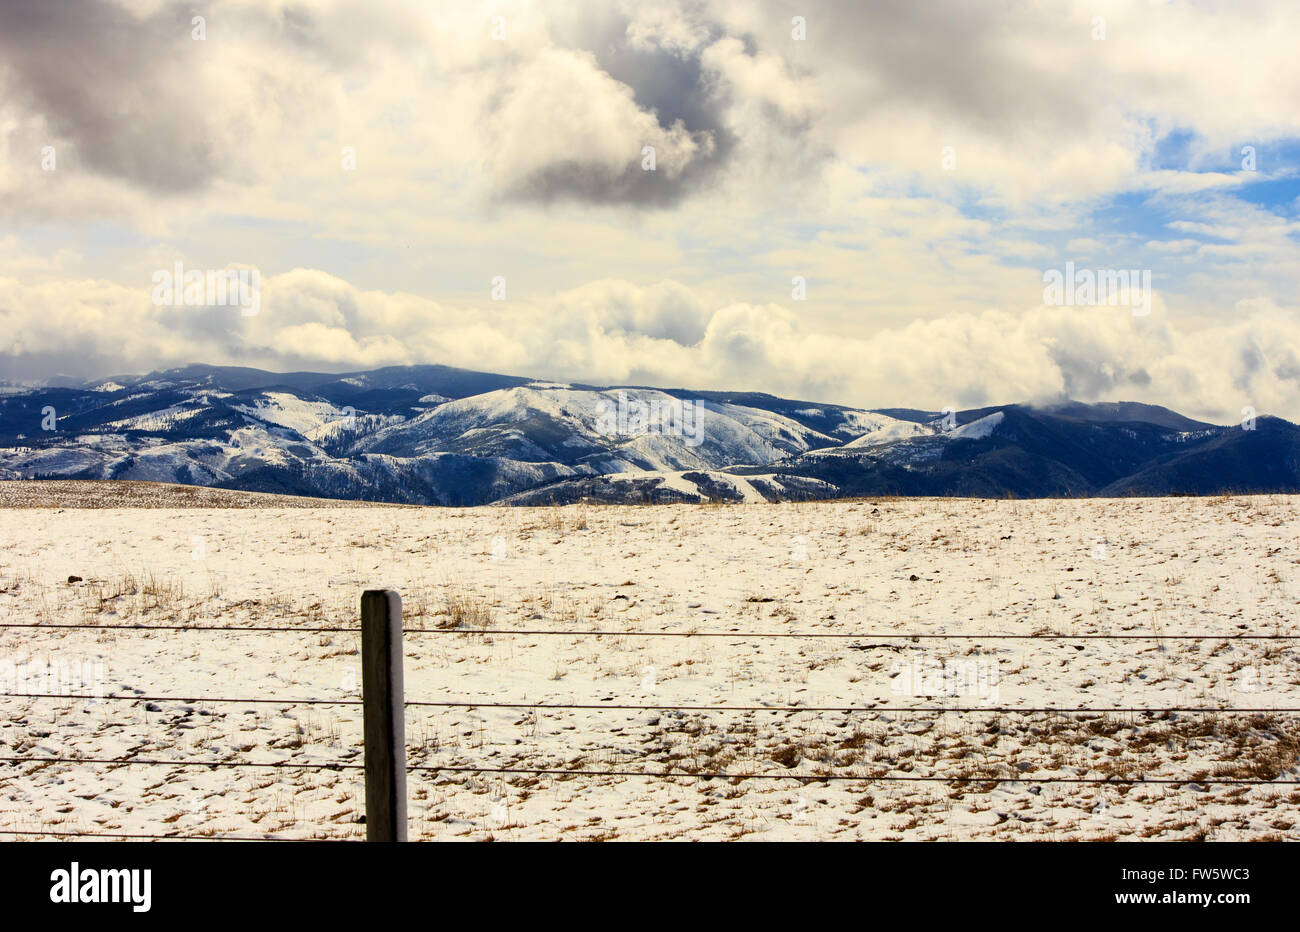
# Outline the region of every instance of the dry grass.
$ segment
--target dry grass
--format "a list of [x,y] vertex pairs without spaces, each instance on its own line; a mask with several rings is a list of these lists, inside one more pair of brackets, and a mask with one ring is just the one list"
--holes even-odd
[[[409,670],[455,696],[513,699],[739,704],[751,696],[779,703],[880,701],[892,662],[911,649],[958,661],[976,648],[947,645],[740,644],[692,639],[503,637],[502,629],[579,627],[606,630],[871,630],[928,619],[939,595],[959,585],[976,630],[1034,633],[1216,631],[1204,642],[1127,642],[1120,648],[1029,642],[997,653],[1006,696],[1060,679],[1053,705],[1109,705],[1121,683],[1169,684],[1134,704],[1266,704],[1228,693],[1244,671],[1258,669],[1272,696],[1284,696],[1300,676],[1289,647],[1232,639],[1235,631],[1293,632],[1298,555],[1285,533],[1270,532],[1239,545],[1228,535],[1169,541],[1160,529],[1109,534],[1110,556],[1146,571],[1141,586],[1108,581],[1087,559],[1094,529],[1034,521],[1043,506],[1020,502],[978,505],[975,521],[943,499],[900,521],[902,506],[876,497],[845,509],[841,525],[823,527],[824,502],[762,510],[762,521],[741,525],[746,511],[723,506],[709,513],[666,506],[508,510],[421,523],[386,549],[345,521],[330,535],[329,518],[284,518],[287,548],[329,550],[328,582],[259,570],[234,523],[209,551],[251,555],[215,577],[188,561],[188,529],[174,534],[182,550],[149,564],[125,547],[38,576],[45,554],[11,556],[0,572],[0,601],[12,620],[271,625],[352,625],[359,585],[380,572],[401,590],[408,626],[491,633],[408,639]],[[416,834],[506,838],[568,833],[585,837],[741,837],[772,828],[878,838],[1297,838],[1299,793],[1282,786],[1035,784],[1021,778],[1271,780],[1294,774],[1300,761],[1298,716],[1250,713],[1135,715],[658,712],[605,715],[548,711],[492,712],[408,712],[412,763],[644,770],[659,774],[779,774],[793,779],[522,777],[505,781],[510,817],[490,821],[487,795],[444,773],[411,778]],[[355,720],[262,707],[255,714],[187,718],[165,708],[116,715],[112,732],[189,757],[217,745],[240,757],[354,744]],[[276,640],[148,633],[146,641],[180,671],[192,665],[252,691],[237,664],[263,650],[276,650],[288,695],[339,696],[358,644],[350,634],[275,635]],[[229,786],[231,812],[256,814],[257,830],[355,831],[356,799],[312,806],[317,787],[250,775]],[[1294,525],[1295,500],[1256,499],[1217,500],[1222,525]],[[71,704],[28,709],[9,737],[18,754],[47,743],[79,708]],[[115,659],[133,634],[70,632],[62,640]],[[189,798],[182,786],[144,794],[185,832],[196,824],[157,801]],[[607,793],[622,793],[615,814],[597,827],[582,822]],[[112,681],[152,688],[147,673],[120,662]],[[200,655],[213,643],[230,652],[227,672]],[[103,785],[114,820],[134,804]],[[883,775],[939,776],[936,783],[870,782]],[[647,665],[657,671],[658,695],[647,694],[640,680]],[[807,561],[789,556],[794,534],[807,538]],[[1079,515],[1119,513],[1116,504],[1089,503]],[[519,689],[515,677],[531,661],[536,678]],[[504,558],[492,555],[496,534],[508,541]],[[810,800],[807,812],[788,808],[795,795]],[[555,653],[537,662],[530,652],[543,645]],[[23,635],[12,634],[11,650],[27,650]],[[806,572],[831,563],[836,574]],[[203,805],[223,807],[215,791]],[[662,820],[643,813],[685,813]]]
[[436,622],[437,627],[445,629],[470,629],[477,630],[491,627],[493,621],[491,609],[487,603],[466,590],[455,586],[451,586],[445,591],[443,609]]

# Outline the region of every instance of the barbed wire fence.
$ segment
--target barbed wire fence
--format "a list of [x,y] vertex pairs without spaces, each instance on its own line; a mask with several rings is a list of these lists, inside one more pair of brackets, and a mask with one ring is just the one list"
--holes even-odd
[[[1028,776],[1017,772],[968,774],[743,772],[734,771],[417,764],[406,763],[404,710],[408,708],[713,713],[996,715],[1129,716],[1300,714],[1300,706],[1121,706],[789,705],[689,704],[405,699],[402,677],[403,639],[406,635],[471,635],[590,638],[844,639],[882,641],[984,640],[1063,641],[1105,640],[1194,641],[1296,641],[1300,634],[1199,633],[967,634],[912,632],[665,631],[538,628],[402,628],[400,595],[390,590],[367,590],[361,597],[361,626],[261,626],[126,624],[3,623],[0,628],[29,630],[164,631],[238,633],[344,633],[362,637],[363,699],[288,698],[134,694],[85,696],[63,692],[0,692],[0,698],[36,700],[92,699],[106,702],[364,707],[364,762],[154,759],[137,757],[72,757],[42,754],[0,755],[0,764],[201,769],[262,769],[288,771],[365,771],[367,841],[404,841],[407,837],[405,775],[415,773],[753,781],[790,781],[800,783],[926,783],[954,785],[1047,784],[1117,786],[1300,786],[1300,779],[1214,776]],[[53,829],[0,829],[0,836],[142,840],[233,841],[317,841],[321,838],[274,835],[67,831]],[[356,836],[331,839],[357,842]]]

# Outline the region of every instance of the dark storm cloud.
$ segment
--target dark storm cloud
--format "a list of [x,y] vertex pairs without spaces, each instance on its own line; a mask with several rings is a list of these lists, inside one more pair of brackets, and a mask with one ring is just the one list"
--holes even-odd
[[222,14],[222,19],[244,40],[253,35],[263,37],[270,48],[282,55],[287,49],[335,71],[349,69],[365,63],[371,56],[387,54],[409,54],[421,49],[425,42],[425,19],[419,6],[409,9],[394,5],[364,2],[335,4],[322,10],[313,10],[302,4],[287,4],[264,10],[238,8]]
[[1268,370],[1269,363],[1267,358],[1252,335],[1246,343],[1239,348],[1237,356],[1237,365],[1234,371],[1233,383],[1235,388],[1242,391],[1248,391],[1250,386],[1259,372]]
[[[262,45],[269,65],[287,56],[333,73],[356,67],[374,55],[407,50],[422,43],[419,15],[400,9],[370,10],[364,5],[339,5],[319,14],[298,3],[258,9],[212,3],[197,7],[182,3],[166,3],[151,15],[139,16],[109,0],[0,0],[0,91],[46,122],[62,166],[74,166],[154,193],[169,194],[201,190],[218,177],[236,177],[248,160],[248,140],[258,125],[241,128],[238,119],[263,120],[298,111],[271,70],[254,74],[221,72],[215,64],[222,53]],[[228,106],[231,89],[248,92],[250,79],[257,82],[255,99],[266,108],[260,114],[232,114]],[[203,16],[204,39],[195,39],[194,16]]]
[[148,18],[138,18],[114,4],[92,0],[5,0],[0,5],[0,79],[7,94],[43,117],[55,138],[50,142],[71,144],[77,165],[161,194],[201,188],[220,172],[219,158],[203,113],[204,101],[189,80],[205,44],[191,39],[191,12],[173,7]]
[[[655,111],[662,125],[667,126],[680,119],[692,131],[718,128],[721,121],[720,102],[708,89],[698,53],[683,53],[668,49],[633,45],[624,40],[595,46],[592,51],[601,67],[612,77],[630,87],[638,104],[645,109]],[[714,39],[722,36],[719,29],[709,31]]]
[[[1054,131],[1076,135],[1091,123],[1098,89],[1092,81],[1046,68],[1041,58],[1024,51],[1064,40],[1091,49],[1090,20],[1017,0],[998,6],[974,3],[885,0],[864,4],[806,0],[797,4],[773,3],[761,35],[738,34],[747,55],[764,50],[778,55],[796,73],[823,72],[846,80],[837,90],[830,118],[845,121],[901,108],[933,114],[948,122],[1012,140]],[[678,177],[669,179],[631,169],[615,178],[585,166],[581,156],[542,168],[506,192],[514,199],[662,206],[682,201],[729,165],[742,141],[729,131],[726,116],[734,102],[700,63],[703,50],[728,33],[698,3],[688,8],[695,42],[688,45],[635,41],[629,37],[629,18],[606,7],[556,30],[562,44],[591,51],[604,72],[631,88],[638,106],[654,115],[665,130],[679,120],[689,133],[712,137],[712,151],[696,156]],[[800,165],[817,158],[812,121],[793,118],[767,105],[765,137],[743,140],[748,148],[771,148],[775,157]],[[802,43],[790,39],[792,15],[805,16],[809,39]]]
[[996,4],[902,0],[877,0],[865,5],[813,0],[794,12],[806,14],[809,39],[825,58],[856,65],[874,79],[858,88],[846,88],[854,105],[866,111],[901,103],[999,133],[1018,129],[1051,127],[1076,133],[1091,120],[1103,75],[1079,76],[1052,71],[1034,51],[1067,43],[1102,54],[1108,46],[1092,41],[1090,17],[1080,18],[1059,7],[1044,7],[1018,0]]
[[572,47],[590,51],[605,74],[630,88],[638,108],[654,114],[659,126],[667,131],[678,122],[701,146],[682,171],[671,177],[662,172],[643,172],[638,161],[616,177],[594,168],[579,157],[557,162],[536,171],[505,191],[509,199],[547,203],[568,200],[599,204],[663,207],[678,204],[710,181],[732,159],[738,140],[724,123],[727,102],[701,66],[700,54],[710,40],[722,37],[721,27],[713,24],[703,27],[703,42],[692,50],[631,43],[628,37],[629,19],[606,9],[566,36],[563,27],[556,30]]
[[703,186],[724,166],[735,141],[732,134],[720,128],[711,135],[712,149],[710,153],[696,157],[673,178],[662,172],[643,171],[638,161],[633,161],[625,171],[613,177],[579,159],[559,161],[533,172],[526,178],[511,185],[505,192],[508,199],[544,203],[575,201],[593,204],[669,207],[680,203]]

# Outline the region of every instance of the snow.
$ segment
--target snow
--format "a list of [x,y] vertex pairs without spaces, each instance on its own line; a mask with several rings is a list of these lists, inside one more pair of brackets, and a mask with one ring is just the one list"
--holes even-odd
[[168,429],[177,422],[198,413],[195,409],[185,408],[185,402],[140,415],[106,422],[105,427],[126,430],[158,431]]
[[985,439],[991,435],[1004,418],[1003,412],[998,411],[959,427],[948,433],[949,437],[953,439],[968,439],[972,440]]
[[[0,508],[0,622],[354,626],[360,591],[387,584],[403,593],[408,628],[451,624],[450,604],[472,604],[488,616],[488,634],[406,635],[405,677],[408,699],[650,705],[1070,707],[1296,707],[1300,667],[1293,651],[1233,635],[1297,631],[1300,553],[1295,496],[1026,501],[920,499],[772,505],[521,508],[306,507],[70,508],[55,496],[42,508]],[[1204,772],[1295,777],[1300,722],[1283,713],[1204,715],[1181,713],[1167,717],[869,712],[765,713],[410,707],[406,726],[411,764],[744,773],[1186,777]],[[411,838],[866,839],[1300,838],[1289,786],[853,782],[475,774],[413,771],[409,779]],[[0,660],[102,663],[107,691],[177,697],[157,704],[0,698],[0,754],[302,762],[361,761],[360,707],[293,706],[293,698],[356,699],[361,667],[353,634],[0,630]],[[6,768],[0,828],[362,837],[363,782],[359,771],[196,769],[57,764]],[[995,689],[922,699],[913,672],[983,665],[997,672]],[[593,628],[606,631],[735,632],[735,638],[582,637],[561,632]],[[906,633],[1039,635],[1025,640],[908,640]],[[1161,634],[1164,640],[1045,639],[1051,634]],[[203,695],[282,699],[260,706],[187,701]],[[846,638],[750,638],[755,632],[851,634]],[[557,631],[557,635],[508,635],[519,628]]]
[[598,391],[523,386],[489,392],[448,402],[407,421],[382,430],[364,441],[365,448],[416,456],[438,451],[478,452],[473,445],[514,437],[523,447],[510,453],[514,458],[550,459],[545,449],[524,441],[535,435],[538,424],[549,420],[570,436],[555,442],[552,455],[585,447],[614,461],[622,460],[619,470],[673,470],[770,463],[788,453],[807,450],[814,438],[823,444],[831,439],[808,429],[792,419],[744,406],[704,402],[698,412],[698,434],[691,436],[697,425],[693,411],[685,432],[658,424],[646,431],[611,432],[607,427],[622,405],[640,410],[682,411],[682,404],[698,402],[651,389],[621,389]]
[[[743,467],[776,468],[777,463],[803,455],[867,457],[906,468],[937,458],[949,439],[985,436],[1000,419],[1000,414],[947,435],[932,427],[863,410],[806,404],[796,412],[818,426],[764,408],[692,398],[648,388],[576,389],[564,383],[536,382],[453,400],[436,393],[419,396],[428,407],[398,405],[387,413],[374,413],[286,389],[231,394],[190,380],[179,385],[182,401],[171,391],[150,411],[151,390],[174,383],[155,380],[131,383],[99,409],[101,417],[119,411],[123,417],[82,426],[76,438],[42,435],[41,442],[0,450],[0,479],[37,476],[88,476],[161,481],[246,484],[283,482],[321,494],[361,494],[365,488],[380,489],[366,473],[365,458],[372,453],[401,459],[380,495],[451,504],[500,500],[527,490],[500,477],[555,476],[592,473],[714,471]],[[765,476],[762,483],[726,479],[741,500],[757,501],[782,489],[781,481]],[[425,467],[447,453],[481,461],[445,460],[446,475],[432,475]],[[805,480],[790,495],[801,498],[813,487]],[[422,482],[403,482],[400,474],[424,476]],[[368,378],[351,377],[341,381],[368,386]],[[493,476],[485,486],[470,476]]]
[[[742,504],[767,504],[770,500],[754,483],[761,482],[772,486],[774,492],[781,493],[788,491],[787,484],[774,474],[761,474],[740,476],[714,470],[693,469],[680,471],[662,470],[628,470],[605,476],[612,482],[636,482],[657,479],[659,488],[668,489],[681,493],[691,502],[706,501],[709,497],[701,487],[687,476],[702,474],[707,477],[707,485],[717,485],[730,486]],[[829,486],[820,480],[801,478],[800,482],[810,486]]]
[[888,419],[887,422],[843,445],[840,449],[851,450],[891,443],[913,437],[934,435],[935,430],[927,425],[907,421]]
[[700,495],[698,487],[680,472],[644,470],[618,473],[608,476],[612,482],[622,482],[656,478],[661,480],[660,487],[676,491],[690,497],[696,497]]
[[723,477],[728,480],[742,497],[742,502],[747,504],[760,503],[766,503],[767,500],[746,478],[730,475]]
[[914,422],[896,419],[885,415],[867,411],[849,409],[842,412],[846,422],[835,432],[840,435],[858,436],[874,432],[888,430],[901,430]]
[[0,380],[0,395],[25,393],[40,388],[43,383],[38,380],[19,381],[7,380]]
[[234,409],[267,423],[288,428],[306,437],[327,425],[343,419],[347,412],[328,402],[308,401],[290,393],[278,392],[267,392],[252,405],[235,405]]

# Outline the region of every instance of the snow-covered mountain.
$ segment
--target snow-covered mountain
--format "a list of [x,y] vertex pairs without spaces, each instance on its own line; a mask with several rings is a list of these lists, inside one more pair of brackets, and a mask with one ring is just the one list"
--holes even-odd
[[874,411],[777,398],[770,395],[562,384],[435,366],[397,367],[345,374],[279,373],[236,367],[192,366],[137,376],[119,376],[78,384],[10,385],[0,397],[0,479],[45,477],[135,479],[350,498],[439,504],[700,501],[766,501],[868,494],[1079,495],[1144,491],[1294,490],[1300,486],[1295,425],[1263,417],[1254,431],[1203,424],[1151,405],[1066,403],[1049,409],[1012,405],[962,412]]

